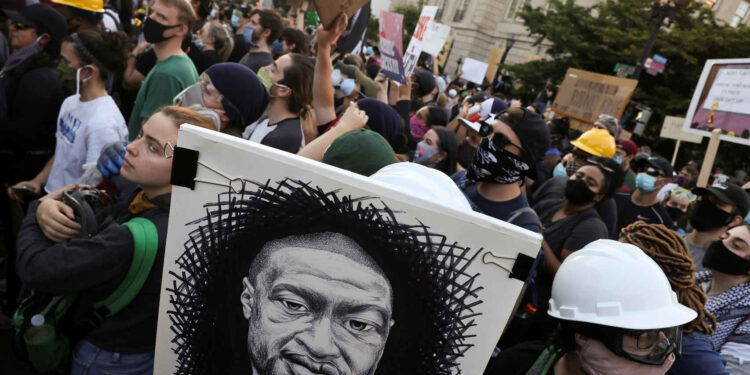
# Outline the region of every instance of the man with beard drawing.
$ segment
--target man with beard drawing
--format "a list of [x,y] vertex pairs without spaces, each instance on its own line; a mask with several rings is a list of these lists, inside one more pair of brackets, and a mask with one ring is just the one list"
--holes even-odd
[[394,323],[392,316],[392,288],[385,274],[369,255],[352,239],[342,234],[324,233],[288,237],[267,243],[252,264],[247,277],[243,279],[243,290],[241,296],[244,317],[249,320],[248,349],[254,374],[319,374],[332,375],[355,374],[373,374],[384,349],[389,332]]

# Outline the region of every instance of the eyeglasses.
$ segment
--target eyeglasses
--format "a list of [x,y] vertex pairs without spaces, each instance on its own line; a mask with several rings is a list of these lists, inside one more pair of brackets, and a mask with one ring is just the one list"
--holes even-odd
[[[163,146],[162,151],[163,157],[166,159],[170,159],[174,157],[174,147],[170,142],[166,142]],[[150,152],[154,153],[158,153],[158,149],[157,149],[153,146],[147,144],[147,147]],[[143,131],[141,130],[137,136],[135,140],[139,140],[143,138]]]
[[655,169],[651,167],[643,167],[645,168],[641,168],[640,171],[641,173],[645,173],[653,177],[666,177],[666,176],[660,173]]
[[594,333],[592,337],[600,340],[608,348],[617,355],[640,363],[652,365],[662,365],[671,352],[679,356],[681,355],[681,346],[682,330],[680,326],[674,327],[646,330],[626,330],[608,327],[602,331]]
[[[201,77],[200,83],[201,91],[202,95],[214,102],[221,103],[223,98],[223,97],[219,92],[217,88],[211,83],[209,79],[205,77]],[[216,109],[219,111],[224,112],[224,111]]]

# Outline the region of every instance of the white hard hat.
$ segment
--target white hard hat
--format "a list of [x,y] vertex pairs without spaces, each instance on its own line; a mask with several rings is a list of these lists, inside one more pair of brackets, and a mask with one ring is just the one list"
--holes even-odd
[[691,321],[698,315],[695,311],[679,303],[675,292],[671,289],[669,281],[657,263],[636,246],[611,240],[597,240],[568,256],[558,270],[554,279],[548,313],[552,317],[564,320],[583,322],[626,329],[645,330],[678,326]]
[[371,178],[396,187],[401,191],[415,196],[424,198],[437,203],[462,210],[471,211],[471,207],[462,191],[458,188],[451,178],[442,172],[416,163],[406,162],[392,164],[384,167],[370,177]]

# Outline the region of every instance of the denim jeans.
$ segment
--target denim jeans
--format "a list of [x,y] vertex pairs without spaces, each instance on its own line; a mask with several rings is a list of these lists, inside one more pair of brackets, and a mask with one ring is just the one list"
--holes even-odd
[[84,340],[77,345],[73,352],[73,357],[71,369],[71,375],[150,375],[153,373],[154,358],[154,352],[141,353],[137,354],[124,354],[111,352],[104,350],[89,342]]

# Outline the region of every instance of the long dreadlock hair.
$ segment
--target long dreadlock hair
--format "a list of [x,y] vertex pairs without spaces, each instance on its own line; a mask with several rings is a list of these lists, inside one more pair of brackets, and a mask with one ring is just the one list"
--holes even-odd
[[669,280],[672,288],[677,294],[679,302],[697,312],[698,316],[692,321],[683,326],[683,331],[687,333],[699,331],[709,335],[713,333],[716,328],[716,318],[704,308],[708,297],[697,285],[695,275],[695,266],[686,243],[678,233],[660,224],[648,224],[638,221],[622,229],[620,233],[620,241],[632,244],[640,248],[655,261],[657,262]]

